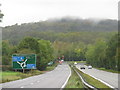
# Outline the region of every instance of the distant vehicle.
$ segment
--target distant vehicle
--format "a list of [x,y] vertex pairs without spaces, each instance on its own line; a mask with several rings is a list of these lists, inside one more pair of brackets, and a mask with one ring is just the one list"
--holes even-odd
[[48,66],[51,66],[53,63],[53,61],[52,61],[48,63]]
[[92,69],[92,66],[90,65],[89,64],[88,69]]
[[74,65],[77,65],[77,62],[74,62]]
[[82,65],[81,64],[80,69],[85,69],[85,67],[86,66]]
[[59,60],[60,65],[64,62],[60,60],[60,62]]
[[63,62],[64,62],[64,60],[60,60]]

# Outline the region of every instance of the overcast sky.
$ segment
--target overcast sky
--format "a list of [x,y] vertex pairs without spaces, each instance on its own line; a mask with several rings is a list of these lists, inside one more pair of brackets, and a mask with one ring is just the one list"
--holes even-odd
[[90,18],[107,19],[117,19],[118,17],[118,1],[120,0],[1,0],[0,4],[1,2],[2,6],[0,7],[2,11],[2,12],[5,16],[4,15],[3,22],[2,21],[1,26],[12,25],[18,23],[18,24],[32,22],[37,22],[42,20],[46,20],[50,18],[57,18],[67,16],[72,16],[79,17],[84,19],[85,18]]

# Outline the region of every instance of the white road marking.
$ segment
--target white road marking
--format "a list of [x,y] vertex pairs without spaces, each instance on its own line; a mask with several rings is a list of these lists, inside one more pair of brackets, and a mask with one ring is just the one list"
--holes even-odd
[[23,86],[19,88],[25,88]]
[[41,81],[36,81],[39,83]]
[[61,90],[64,88],[65,88],[66,85],[71,75],[71,70],[69,66],[68,66],[70,70],[70,73],[64,84],[62,85]]
[[98,80],[111,88],[116,88],[111,85],[102,80],[95,77],[87,73],[84,72],[86,71],[81,70],[77,67],[79,70],[86,74],[87,74],[97,80]]
[[[95,77],[89,74],[88,75],[90,76],[97,80],[98,80],[111,88],[116,88],[111,85],[102,80]],[[84,71],[84,73],[85,73],[85,72]],[[87,74],[87,73],[86,72],[86,74]]]

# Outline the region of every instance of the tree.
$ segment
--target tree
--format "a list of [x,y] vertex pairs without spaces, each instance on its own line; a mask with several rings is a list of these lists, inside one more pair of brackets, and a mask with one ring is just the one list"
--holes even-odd
[[117,38],[118,42],[117,46],[118,46],[117,50],[116,57],[115,57],[118,64],[117,63],[118,71],[120,71],[120,33],[118,33],[118,40]]
[[36,52],[37,53],[39,53],[40,50],[38,41],[37,40],[37,39],[31,37],[27,37],[23,39],[19,44],[18,48],[21,49],[30,49]]
[[116,68],[118,64],[118,59],[117,61],[118,54],[117,56],[118,52],[117,51],[119,50],[118,43],[119,38],[118,40],[118,34],[115,34],[109,41],[107,44],[108,46],[106,50],[106,58],[107,64],[106,68],[109,69],[117,70],[116,69],[118,68]]
[[103,58],[104,58],[105,51],[106,47],[106,42],[102,40],[97,40],[95,44],[94,45],[90,45],[89,44],[88,49],[86,53],[87,63],[92,65],[96,67],[103,67],[105,62]]
[[9,55],[10,51],[10,49],[9,42],[7,41],[2,41],[2,55]]
[[53,48],[51,42],[46,40],[41,40],[30,37],[27,37],[25,38],[19,43],[18,48],[19,52],[18,50],[17,53],[23,53],[21,54],[25,53],[29,53],[27,54],[32,53],[38,54],[37,55],[37,64],[36,62],[37,66],[37,69],[41,70],[45,70],[47,66],[48,63],[54,59],[53,54],[54,50],[53,52]]
[[[1,9],[0,12],[0,22],[2,22],[1,18],[2,19],[4,15],[4,14],[1,13]],[[0,5],[1,7],[1,3]]]
[[37,41],[39,42],[40,51],[37,55],[37,69],[41,70],[45,70],[47,66],[47,65],[51,60],[52,62],[54,58],[53,55],[53,51],[54,53],[52,45],[50,41],[42,40]]
[[11,50],[11,49],[8,41],[2,41],[2,64],[5,65],[10,65],[11,64],[11,60],[10,58],[11,54],[10,56]]

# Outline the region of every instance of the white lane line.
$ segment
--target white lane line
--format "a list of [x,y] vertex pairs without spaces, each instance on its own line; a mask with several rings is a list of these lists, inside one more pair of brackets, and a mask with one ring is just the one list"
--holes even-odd
[[25,88],[23,86],[19,88]]
[[70,73],[64,84],[62,85],[61,90],[63,87],[64,89],[71,75],[71,70],[69,66],[68,65],[70,72]]
[[36,81],[39,83],[41,81]]
[[[102,80],[95,77],[89,74],[88,75],[90,76],[97,80],[98,80],[106,85],[111,88],[116,88],[111,85]],[[88,73],[83,72],[86,74]]]
[[86,74],[87,74],[97,80],[98,80],[106,85],[111,88],[116,88],[111,85],[102,80],[95,77],[89,74],[84,72],[84,71],[81,70],[77,67],[79,70]]

